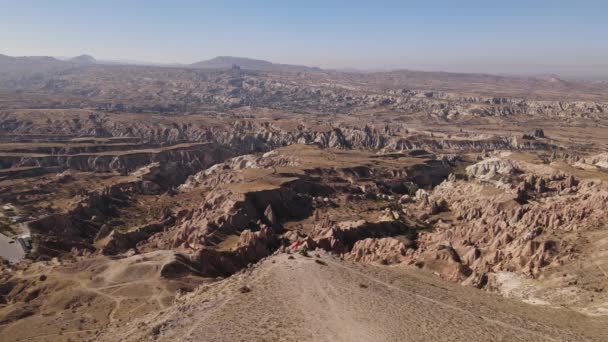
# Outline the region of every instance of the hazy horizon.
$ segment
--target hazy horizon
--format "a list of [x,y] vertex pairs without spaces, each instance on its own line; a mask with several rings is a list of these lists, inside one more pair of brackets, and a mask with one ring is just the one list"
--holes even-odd
[[70,0],[46,1],[25,0],[17,2],[0,0],[4,9],[0,17],[0,53],[15,56],[39,55],[56,56],[73,56],[89,54],[100,60],[126,60],[165,64],[174,63],[187,64],[220,56],[246,57],[280,63],[313,66],[329,69],[353,68],[363,70],[410,69],[414,70],[528,75],[547,74],[594,79],[608,79],[608,24],[603,17],[608,11],[608,4],[600,1],[512,1],[507,3],[495,1],[470,1],[463,5],[448,1],[421,2],[379,1],[372,4],[356,1],[310,1],[303,3],[261,1],[254,4],[244,1],[157,1],[152,4],[144,1],[124,1],[82,2]]

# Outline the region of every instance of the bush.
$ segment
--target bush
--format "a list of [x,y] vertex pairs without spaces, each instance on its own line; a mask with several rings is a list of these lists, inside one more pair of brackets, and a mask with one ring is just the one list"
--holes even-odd
[[404,184],[407,194],[413,197],[415,197],[417,190],[419,189],[417,185],[412,182]]

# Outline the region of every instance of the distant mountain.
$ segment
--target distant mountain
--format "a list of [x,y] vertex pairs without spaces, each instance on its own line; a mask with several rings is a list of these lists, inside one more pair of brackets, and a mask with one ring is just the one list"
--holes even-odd
[[212,59],[191,64],[188,66],[193,68],[210,69],[227,69],[236,66],[246,70],[267,71],[305,72],[317,71],[321,71],[321,68],[284,64],[278,64],[262,60],[238,57],[224,56],[220,56]]

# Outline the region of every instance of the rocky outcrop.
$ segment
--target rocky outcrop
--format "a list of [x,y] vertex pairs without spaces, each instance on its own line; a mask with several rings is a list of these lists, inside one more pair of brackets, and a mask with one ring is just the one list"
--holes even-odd
[[535,129],[534,133],[534,137],[541,138],[545,138],[545,134],[543,129]]
[[34,252],[38,254],[53,255],[71,250],[72,248],[93,250],[92,243],[102,228],[104,219],[113,216],[116,212],[116,206],[124,205],[128,200],[128,194],[138,191],[141,182],[123,183],[107,187],[101,190],[90,193],[66,212],[53,214],[34,220],[28,223],[34,243]]
[[[129,205],[132,196],[139,194],[154,194],[170,188],[186,178],[183,169],[174,170],[175,164],[167,163],[163,164],[157,163],[138,170],[132,175],[136,180],[117,183],[89,193],[66,211],[48,215],[29,222],[28,226],[32,233],[35,254],[56,255],[74,248],[84,250],[94,250],[93,243],[109,234],[111,230],[105,223],[107,220],[116,216],[119,208]],[[143,239],[162,227],[167,226],[172,219],[167,215],[158,222],[153,222],[149,225],[128,233],[113,232],[111,242],[107,249],[108,254],[113,254],[112,250],[122,251],[126,248],[132,248],[137,241]]]
[[[224,236],[241,232],[245,230],[251,225],[258,226],[259,222],[272,225],[282,220],[308,216],[312,209],[310,198],[299,194],[289,188],[279,187],[275,189],[254,191],[243,194],[224,189],[213,190],[205,198],[202,207],[192,212],[178,225],[173,238],[172,246],[197,250],[205,246],[212,246],[221,240]],[[270,205],[274,218],[268,218],[264,214]]]
[[400,235],[405,236],[409,235],[411,236],[413,232],[402,222],[394,218],[391,213],[391,217],[385,220],[376,222],[369,222],[364,220],[352,221],[332,222],[326,219],[317,226],[311,236],[313,244],[309,248],[320,248],[337,253],[346,253],[352,250],[357,243],[368,238],[376,238]]
[[401,241],[397,239],[388,237],[390,238],[379,238],[381,239],[368,238],[357,241],[353,246],[350,252],[346,254],[346,259],[359,262],[376,263],[387,265],[400,263],[406,261],[407,259],[406,255],[412,254],[413,250]]
[[[455,221],[436,223],[434,231],[419,233],[415,260],[425,267],[436,271],[446,278],[476,286],[487,280],[486,273],[504,271],[519,272],[534,277],[538,276],[544,268],[559,265],[576,257],[578,253],[568,238],[560,241],[559,236],[591,229],[604,219],[607,208],[608,190],[604,184],[588,180],[581,181],[571,176],[565,177],[561,176],[545,177],[524,173],[518,189],[482,193],[485,186],[463,181],[448,181],[435,188],[431,196],[444,198],[448,204]],[[528,200],[524,202],[518,201],[523,193]]]
[[286,156],[279,154],[275,151],[271,151],[260,155],[248,154],[228,159],[224,162],[216,164],[189,177],[179,188],[183,191],[187,191],[198,187],[209,188],[213,188],[221,184],[235,183],[244,180],[239,176],[238,171],[245,169],[266,169],[289,166],[295,166],[299,164],[297,156]]
[[581,160],[580,159],[574,162],[575,166],[583,168],[593,168],[608,169],[608,152],[604,152],[599,154],[588,157]]
[[466,168],[466,172],[468,176],[488,181],[498,176],[513,176],[522,172],[522,171],[518,163],[510,159],[496,157],[492,157],[479,162]]
[[188,271],[193,268],[199,276],[208,277],[229,276],[250,264],[255,263],[261,259],[271,254],[278,246],[278,240],[272,227],[261,225],[260,230],[256,232],[249,230],[242,231],[235,247],[229,250],[219,250],[209,247],[202,247],[196,254],[177,264],[171,265],[166,269],[161,272],[181,274],[181,270]]
[[127,232],[112,231],[108,236],[107,241],[101,249],[102,254],[107,255],[115,255],[126,252],[132,248],[136,248],[138,243],[146,240],[154,234],[158,233],[171,226],[175,223],[175,217],[167,213],[164,218],[159,220],[133,229]]
[[136,150],[107,154],[102,153],[96,154],[53,155],[35,154],[18,154],[0,155],[0,167],[7,168],[30,167],[42,167],[47,168],[51,167],[87,171],[104,172],[117,171],[126,173],[131,172],[141,167],[152,163],[173,164],[186,171],[194,172],[231,157],[233,152],[226,148],[211,144],[183,144],[164,149],[150,150]]
[[427,257],[418,259],[417,265],[435,272],[445,279],[454,282],[462,282],[472,275],[472,271],[470,267],[463,263],[457,251],[450,245],[439,244],[434,249],[427,251]]

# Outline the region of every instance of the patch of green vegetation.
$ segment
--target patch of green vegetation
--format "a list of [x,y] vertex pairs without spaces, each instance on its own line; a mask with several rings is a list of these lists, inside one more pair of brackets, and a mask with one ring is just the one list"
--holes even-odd
[[404,184],[406,188],[407,194],[413,197],[414,196],[416,195],[416,191],[419,189],[417,185],[415,183],[411,182],[410,183]]

